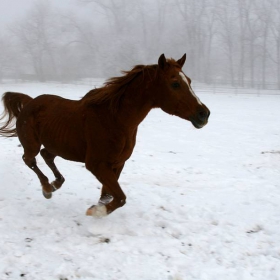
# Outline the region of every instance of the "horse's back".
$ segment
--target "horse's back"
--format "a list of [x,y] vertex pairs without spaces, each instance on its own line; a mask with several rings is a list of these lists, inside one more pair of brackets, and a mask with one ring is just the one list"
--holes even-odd
[[28,109],[34,113],[35,112],[40,113],[40,110],[46,110],[49,112],[52,110],[59,108],[63,110],[72,109],[74,109],[77,102],[77,101],[72,100],[61,97],[56,95],[52,95],[44,94],[45,95],[40,95],[32,100],[26,109]]

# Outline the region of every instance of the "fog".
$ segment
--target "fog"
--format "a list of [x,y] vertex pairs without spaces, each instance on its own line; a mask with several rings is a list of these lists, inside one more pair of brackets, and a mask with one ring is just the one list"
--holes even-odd
[[4,83],[5,79],[71,82],[86,78],[106,78],[119,75],[121,70],[127,70],[137,64],[156,64],[161,53],[165,53],[166,57],[179,58],[187,52],[187,61],[184,71],[193,79],[203,83],[227,84],[240,87],[265,88],[280,88],[280,0],[160,0],[68,0],[52,1],[12,0],[0,2],[0,81]]

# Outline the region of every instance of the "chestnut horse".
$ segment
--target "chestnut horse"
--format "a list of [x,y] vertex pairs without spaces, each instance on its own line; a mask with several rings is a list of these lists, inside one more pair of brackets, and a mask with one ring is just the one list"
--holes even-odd
[[[36,173],[41,183],[44,198],[51,198],[53,192],[62,186],[64,178],[58,170],[54,162],[55,157],[59,156],[65,159],[85,163],[86,167],[99,181],[102,185],[101,195],[98,204],[89,208],[86,214],[97,217],[101,217],[107,215],[125,204],[126,197],[119,184],[118,179],[126,161],[130,158],[135,145],[138,125],[143,121],[151,109],[160,108],[168,114],[174,115],[189,121],[197,128],[201,128],[207,124],[210,111],[195,94],[191,86],[191,80],[183,73],[182,68],[185,62],[186,54],[180,60],[168,59],[163,54],[159,57],[158,64],[145,66],[141,65],[136,66],[130,71],[124,72],[123,76],[109,79],[101,88],[91,90],[81,99],[77,101],[65,99],[54,95],[41,95],[33,99],[26,94],[11,92],[6,92],[2,98],[5,110],[1,119],[8,118],[0,129],[0,136],[11,137],[18,136],[24,150],[23,159],[26,165]],[[51,183],[38,167],[35,158],[39,152],[55,176],[55,180]],[[16,119],[16,127],[13,126]]]

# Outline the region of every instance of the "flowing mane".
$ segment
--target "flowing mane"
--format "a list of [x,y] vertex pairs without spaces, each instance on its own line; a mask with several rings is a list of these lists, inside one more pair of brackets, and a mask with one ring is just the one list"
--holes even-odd
[[156,79],[157,73],[158,65],[136,65],[129,71],[121,71],[125,75],[118,77],[114,77],[107,80],[101,88],[97,88],[90,91],[81,99],[90,105],[107,103],[108,101],[111,111],[115,112],[118,110],[121,100],[126,91],[128,85],[129,85],[140,75],[142,75],[141,83],[148,79],[150,82]]

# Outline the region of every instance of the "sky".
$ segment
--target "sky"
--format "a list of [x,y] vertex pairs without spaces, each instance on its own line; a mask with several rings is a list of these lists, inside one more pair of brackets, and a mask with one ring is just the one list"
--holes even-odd
[[[31,8],[33,3],[37,1],[35,0],[8,0],[10,1],[4,0],[0,0],[0,25],[4,24],[5,25],[10,23],[16,19],[17,17],[21,17],[22,16]],[[75,0],[66,0],[62,1],[48,0],[40,0],[43,1],[49,1],[54,5],[60,7],[67,8],[72,6],[75,2]]]
[[0,0],[0,20],[1,24],[7,24],[14,20],[15,18],[20,17],[29,9],[34,1],[35,0],[12,0],[8,1],[4,0]]

